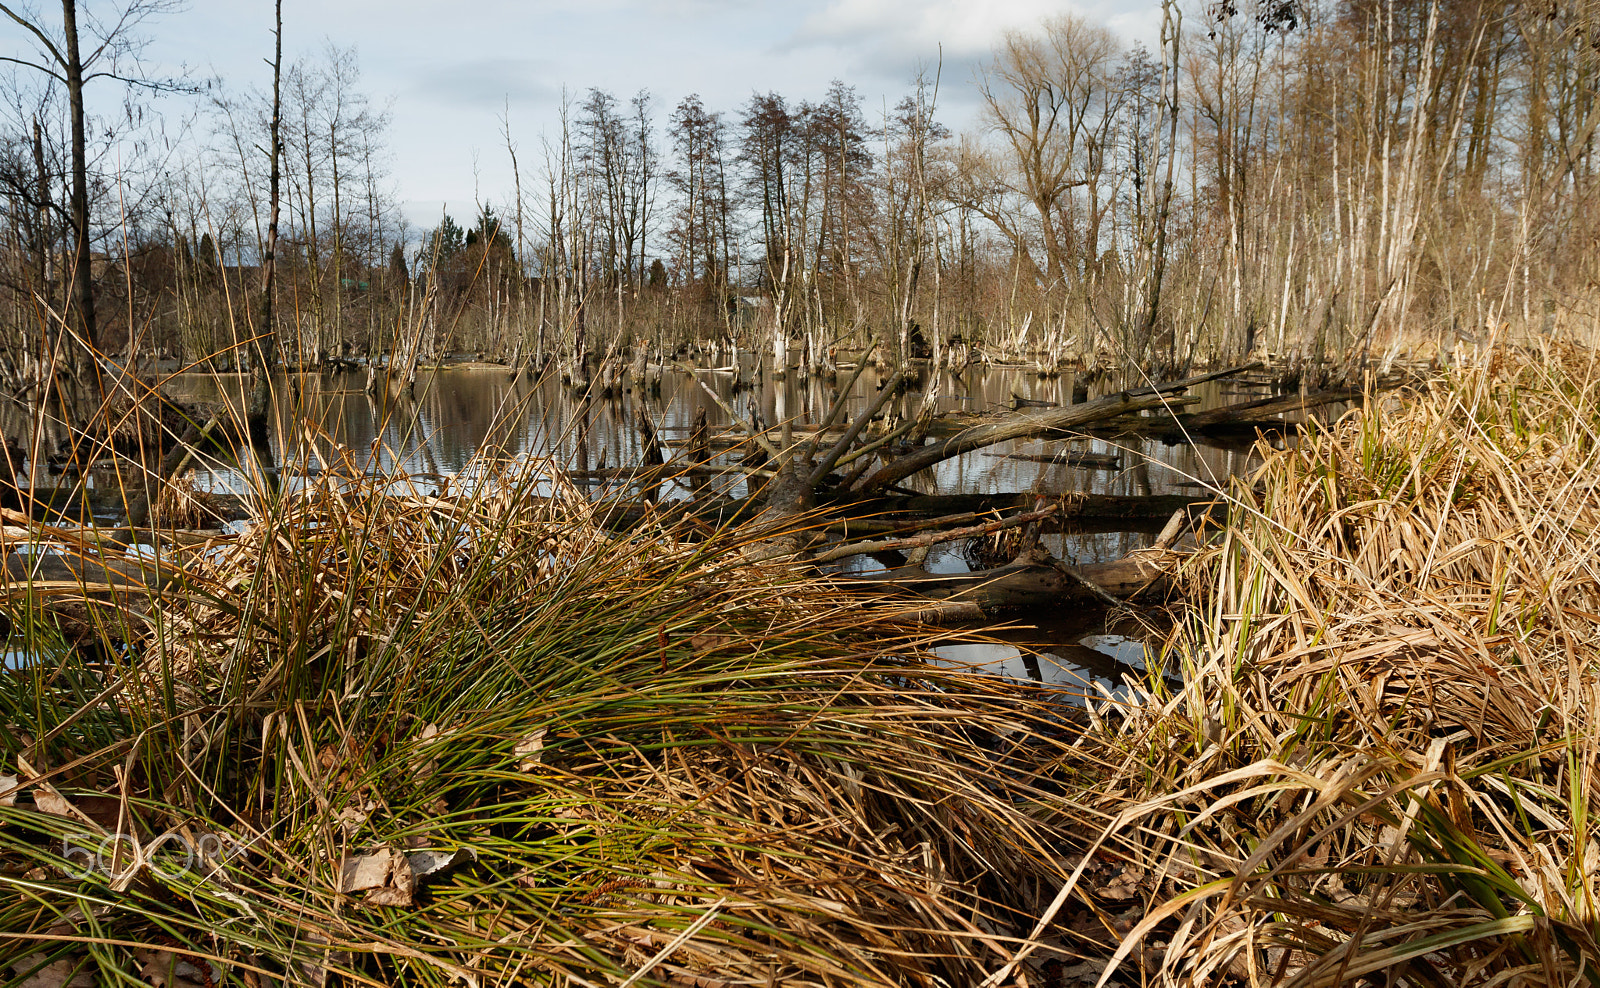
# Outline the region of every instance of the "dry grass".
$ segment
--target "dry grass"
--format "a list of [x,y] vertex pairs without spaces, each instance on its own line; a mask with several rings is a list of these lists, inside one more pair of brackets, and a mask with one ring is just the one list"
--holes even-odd
[[229,518],[231,505],[211,492],[198,488],[189,477],[181,477],[163,481],[158,492],[153,517],[158,520],[162,527],[176,529],[205,529],[217,527]]
[[[441,498],[329,478],[284,502],[238,538],[200,549],[127,653],[93,665],[76,651],[0,679],[6,769],[23,787],[0,813],[0,970],[63,982],[77,969],[101,984],[134,970],[171,984],[217,978],[240,984],[420,984],[933,985],[974,983],[1004,963],[1060,881],[1067,804],[1040,786],[1058,717],[1034,690],[923,665],[917,642],[787,573],[740,565],[729,537],[691,543],[649,524],[622,538],[594,524],[591,503],[531,464],[468,496]],[[225,852],[188,860],[186,847]]]
[[1229,526],[1189,569],[1198,602],[1184,609],[1166,647],[1186,684],[1176,693],[1157,685],[1098,737],[1100,755],[1121,765],[1087,800],[1120,819],[1104,836],[1104,852],[1126,856],[1140,875],[1142,919],[1117,952],[1122,965],[1145,962],[1145,976],[1166,984],[1202,984],[1229,977],[1256,983],[1331,984],[1376,977],[1416,984],[1563,984],[1596,978],[1600,875],[1595,718],[1600,706],[1600,498],[1594,478],[1600,450],[1600,362],[1592,351],[1556,346],[1536,352],[1497,350],[1486,363],[1348,416],[1327,433],[1277,453],[1238,490]]
[[[1230,523],[1187,567],[1191,603],[1177,610],[1166,653],[1183,686],[1152,679],[1135,704],[1103,704],[1082,731],[1033,689],[925,665],[921,644],[785,570],[742,564],[734,532],[702,540],[654,523],[619,537],[596,523],[596,506],[541,464],[499,465],[474,492],[442,497],[325,476],[237,538],[199,549],[151,617],[93,662],[73,650],[0,680],[1,771],[20,777],[0,816],[0,968],[63,985],[77,969],[105,982],[180,983],[674,985],[1396,984],[1508,986],[1596,981],[1600,840],[1596,822],[1600,617],[1600,358],[1586,349],[1501,350],[1418,391],[1378,402],[1267,462],[1235,490]],[[102,869],[63,846],[128,834]],[[178,849],[209,843],[233,852],[185,863]],[[42,650],[49,629],[24,627]]]

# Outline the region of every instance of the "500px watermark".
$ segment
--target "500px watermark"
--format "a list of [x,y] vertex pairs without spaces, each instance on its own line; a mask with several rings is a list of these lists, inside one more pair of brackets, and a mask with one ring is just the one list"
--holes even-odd
[[201,877],[222,870],[233,860],[243,857],[246,847],[226,834],[205,833],[193,840],[175,833],[163,834],[143,843],[131,835],[118,833],[101,835],[83,833],[68,836],[63,842],[62,856],[70,863],[69,873],[80,880],[98,875],[114,879],[125,877],[145,868],[173,878],[184,871]]

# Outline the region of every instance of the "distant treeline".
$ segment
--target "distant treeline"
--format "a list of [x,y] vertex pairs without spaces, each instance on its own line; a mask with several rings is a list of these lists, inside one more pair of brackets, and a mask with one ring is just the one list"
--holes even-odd
[[[868,115],[857,89],[836,80],[815,103],[766,92],[730,109],[587,89],[562,102],[561,125],[531,162],[513,132],[502,135],[517,181],[490,209],[417,236],[404,227],[384,169],[389,119],[363,91],[354,51],[334,47],[286,66],[282,85],[283,193],[275,295],[276,343],[291,363],[416,346],[530,361],[710,335],[735,337],[778,358],[875,336],[889,348],[982,341],[992,349],[1170,368],[1261,350],[1297,359],[1473,340],[1507,322],[1544,330],[1595,319],[1600,293],[1595,143],[1600,114],[1600,0],[1228,0],[1165,4],[1158,50],[1126,45],[1105,29],[1068,14],[1005,37],[976,80],[949,80],[930,67],[887,114]],[[271,97],[218,84],[200,93],[205,123],[172,142],[156,141],[133,89],[124,119],[90,127],[88,202],[97,344],[235,365],[234,346],[259,332]],[[0,138],[0,370],[23,381],[49,360],[42,348],[72,307],[76,253],[67,88],[39,73],[10,80]],[[984,108],[979,129],[956,135],[939,122],[939,91],[976,84]]]

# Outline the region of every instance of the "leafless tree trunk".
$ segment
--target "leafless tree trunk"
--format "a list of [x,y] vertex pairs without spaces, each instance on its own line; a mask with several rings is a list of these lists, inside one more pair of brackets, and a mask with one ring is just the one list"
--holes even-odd
[[266,415],[271,401],[271,382],[277,355],[275,292],[281,197],[281,163],[283,150],[281,131],[282,0],[275,0],[272,109],[268,134],[270,163],[268,199],[268,222],[261,267],[260,324],[253,335],[252,356],[253,383],[249,412],[252,418],[258,419]]

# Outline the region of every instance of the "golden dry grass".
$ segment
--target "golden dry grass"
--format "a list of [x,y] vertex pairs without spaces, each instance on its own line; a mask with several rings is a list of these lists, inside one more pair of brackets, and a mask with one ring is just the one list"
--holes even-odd
[[[1423,388],[1377,401],[1267,461],[1234,491],[1229,523],[1189,563],[1165,652],[1181,688],[1152,679],[1135,703],[1102,704],[1081,730],[1035,689],[926,665],[918,639],[781,569],[742,564],[735,533],[704,539],[650,522],[622,537],[598,525],[595,505],[542,464],[502,465],[473,493],[440,497],[326,476],[232,541],[199,548],[130,654],[90,663],[73,654],[0,681],[6,773],[20,777],[14,805],[0,806],[0,963],[22,976],[187,967],[241,984],[1042,985],[1087,983],[1533,985],[1595,981],[1600,860],[1596,807],[1600,621],[1600,358],[1583,348],[1498,349]],[[123,831],[139,855],[86,871],[61,843]],[[199,868],[178,868],[161,835],[240,848]]]
[[1376,977],[1420,984],[1554,984],[1595,978],[1600,831],[1595,824],[1600,645],[1600,361],[1592,351],[1555,345],[1534,351],[1501,349],[1453,376],[1349,414],[1328,432],[1266,456],[1265,466],[1236,489],[1228,526],[1188,569],[1195,602],[1180,611],[1166,654],[1185,679],[1180,691],[1160,688],[1111,719],[1094,750],[1119,768],[1085,800],[1120,818],[1104,837],[1104,851],[1128,857],[1140,875],[1141,920],[1117,952],[1122,965],[1145,963],[1144,976],[1165,984],[1204,984],[1224,979],[1312,986]]
[[[129,651],[92,664],[76,651],[0,679],[7,772],[22,786],[0,816],[0,968],[22,977],[111,979],[116,971],[187,964],[187,982],[403,984],[941,985],[975,983],[1004,963],[1061,879],[1068,805],[1039,776],[1064,725],[1038,691],[924,664],[918,641],[784,571],[739,564],[736,538],[691,542],[650,523],[622,537],[598,526],[591,503],[534,463],[469,496],[443,498],[330,477],[289,498],[237,538],[199,548]],[[194,861],[180,853],[204,845],[225,850]]]

